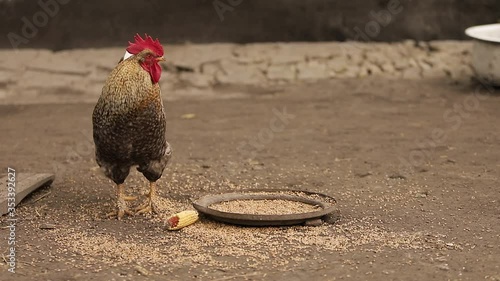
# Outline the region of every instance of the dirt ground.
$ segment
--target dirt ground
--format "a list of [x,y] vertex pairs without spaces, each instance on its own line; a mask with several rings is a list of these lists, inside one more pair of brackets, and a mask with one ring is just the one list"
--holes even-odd
[[[159,184],[162,196],[161,213],[152,217],[142,216],[128,217],[121,221],[103,218],[114,207],[114,187],[96,168],[91,137],[91,114],[94,104],[0,105],[0,167],[13,166],[19,172],[55,172],[56,182],[32,194],[17,208],[17,266],[15,276],[8,273],[6,264],[0,263],[0,280],[366,280],[500,280],[500,196],[498,186],[500,174],[500,95],[475,84],[459,85],[439,80],[396,80],[367,78],[338,80],[288,86],[273,90],[237,89],[247,95],[209,100],[189,99],[167,102],[168,139],[174,149],[174,156]],[[163,221],[167,214],[188,208],[190,201],[204,194],[238,188],[291,188],[322,192],[337,198],[341,217],[336,223],[313,227],[300,226],[271,228],[239,227],[215,223],[205,218],[196,224],[176,232],[165,231]],[[134,171],[127,182],[130,195],[146,192],[147,183]],[[0,232],[2,254],[6,255],[8,232],[6,218],[2,216]],[[221,97],[229,97],[232,89],[220,89]],[[51,223],[54,229],[43,229]]]

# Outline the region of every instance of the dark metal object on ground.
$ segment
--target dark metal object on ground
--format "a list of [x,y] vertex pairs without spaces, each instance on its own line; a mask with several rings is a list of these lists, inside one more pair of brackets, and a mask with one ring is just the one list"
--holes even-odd
[[[15,202],[16,206],[28,195],[39,188],[43,186],[50,185],[53,181],[55,177],[53,174],[44,174],[22,173],[18,173],[15,179],[15,184],[12,185],[16,193],[15,198]],[[8,199],[9,197],[7,185],[8,177],[7,176],[0,178],[0,215],[8,214]]]
[[[200,212],[215,220],[232,224],[252,226],[279,226],[300,224],[319,219],[335,211],[336,209],[336,201],[334,198],[324,194],[298,190],[272,189],[259,189],[257,190],[244,190],[236,192],[235,191],[212,195],[207,195],[200,198],[193,202],[193,207]],[[321,210],[310,212],[293,214],[273,215],[247,214],[224,212],[210,208],[211,205],[227,201],[233,201],[236,200],[289,200],[319,206]],[[300,196],[301,193],[306,196]]]

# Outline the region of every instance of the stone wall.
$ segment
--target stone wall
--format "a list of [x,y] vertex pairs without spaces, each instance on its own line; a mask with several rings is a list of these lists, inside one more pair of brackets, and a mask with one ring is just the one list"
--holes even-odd
[[[239,95],[250,88],[276,89],[290,83],[309,83],[324,79],[358,79],[360,87],[364,82],[363,78],[371,76],[386,79],[409,79],[432,78],[450,82],[469,83],[474,71],[470,65],[471,41],[439,41],[423,42],[407,41],[400,43],[354,43],[350,42],[310,43],[210,44],[165,45],[167,62],[161,63],[164,70],[160,83],[165,98],[172,99],[198,96],[209,98]],[[61,102],[96,102],[106,78],[124,53],[124,48],[101,48],[97,49],[67,50],[56,52],[48,50],[0,50],[0,103]]]
[[115,0],[94,1],[74,0],[0,0],[0,47],[37,48],[41,47],[56,50],[71,48],[122,46],[137,32],[147,32],[160,38],[163,43],[186,43],[232,42],[236,43],[290,41],[342,41],[346,40],[373,41],[400,41],[406,39],[423,40],[464,39],[463,31],[467,26],[496,22],[500,17],[500,1],[496,0],[298,0],[188,0],[184,1],[164,0],[135,1]]

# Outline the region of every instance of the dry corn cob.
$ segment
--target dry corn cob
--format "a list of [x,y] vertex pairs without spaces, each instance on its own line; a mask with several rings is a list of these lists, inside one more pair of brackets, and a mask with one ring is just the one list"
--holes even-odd
[[187,210],[171,215],[167,220],[167,229],[170,230],[177,230],[192,224],[196,222],[198,219],[198,212],[194,210]]

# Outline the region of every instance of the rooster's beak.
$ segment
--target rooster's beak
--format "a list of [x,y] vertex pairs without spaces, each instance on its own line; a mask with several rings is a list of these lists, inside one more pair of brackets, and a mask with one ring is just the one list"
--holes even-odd
[[161,57],[156,58],[157,61],[165,61],[165,59],[162,55]]

